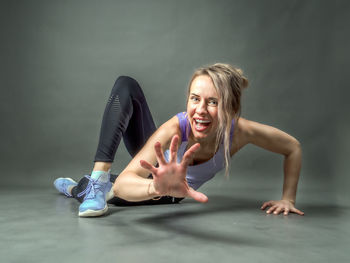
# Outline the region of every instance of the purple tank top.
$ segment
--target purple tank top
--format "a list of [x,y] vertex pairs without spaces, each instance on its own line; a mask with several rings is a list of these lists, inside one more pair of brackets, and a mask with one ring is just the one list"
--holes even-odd
[[[224,158],[224,146],[222,142],[216,154],[209,160],[203,163],[196,165],[188,166],[187,171],[186,178],[189,186],[196,190],[203,184],[213,178],[217,172],[221,170],[225,167]],[[178,117],[182,136],[182,142],[178,150],[177,157],[180,163],[186,150],[188,141],[188,136],[190,132],[190,125],[187,116],[187,112],[182,112],[175,115]],[[230,144],[231,146],[234,124],[234,120],[232,120],[230,135]],[[165,150],[164,154],[166,161],[169,161],[169,150]]]

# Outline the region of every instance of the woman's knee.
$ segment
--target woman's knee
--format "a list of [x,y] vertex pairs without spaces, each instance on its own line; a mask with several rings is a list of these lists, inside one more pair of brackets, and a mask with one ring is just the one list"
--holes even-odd
[[140,92],[142,92],[140,87],[138,83],[134,78],[127,76],[119,76],[115,82],[115,83],[112,89],[112,94],[117,94],[120,96],[135,96]]

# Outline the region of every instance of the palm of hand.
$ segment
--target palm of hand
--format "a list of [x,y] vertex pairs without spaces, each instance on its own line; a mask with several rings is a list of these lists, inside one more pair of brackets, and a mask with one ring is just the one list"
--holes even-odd
[[157,174],[154,178],[154,186],[156,190],[158,190],[159,195],[168,195],[176,197],[182,197],[186,196],[189,189],[186,178],[186,173],[187,167],[185,167],[181,164],[171,162],[166,164],[160,165],[159,170],[158,168]]
[[203,194],[194,190],[188,186],[186,178],[186,174],[187,168],[195,152],[199,149],[200,145],[198,143],[190,147],[185,153],[181,162],[177,164],[177,160],[178,142],[179,138],[176,134],[172,139],[169,150],[170,154],[169,162],[167,163],[164,157],[161,145],[158,141],[155,145],[155,151],[159,167],[157,168],[152,165],[146,161],[142,160],[140,162],[141,166],[146,169],[150,171],[153,175],[153,184],[157,194],[162,195],[167,195],[177,197],[190,197],[200,202],[207,202],[208,198]]

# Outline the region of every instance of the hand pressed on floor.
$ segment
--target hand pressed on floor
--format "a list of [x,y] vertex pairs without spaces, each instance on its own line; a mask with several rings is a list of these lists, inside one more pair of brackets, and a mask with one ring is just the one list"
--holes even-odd
[[304,215],[304,212],[301,211],[295,208],[294,203],[288,200],[283,200],[275,201],[271,200],[269,201],[264,203],[261,208],[263,210],[267,207],[271,207],[265,212],[269,214],[272,213],[277,215],[284,211],[283,215],[287,215],[292,212],[300,215]]

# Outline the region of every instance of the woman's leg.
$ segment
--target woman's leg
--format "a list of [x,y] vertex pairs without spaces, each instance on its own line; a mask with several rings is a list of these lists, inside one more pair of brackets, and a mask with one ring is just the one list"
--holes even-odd
[[[131,206],[146,205],[167,204],[179,203],[180,201],[184,199],[185,198],[177,198],[169,196],[163,196],[161,199],[157,200],[148,200],[136,202],[133,202],[127,201],[118,197],[114,197],[107,201],[110,205],[111,204],[118,206]],[[89,178],[83,177],[78,183],[78,185],[72,189],[71,193],[73,197],[79,201],[81,204],[84,200],[84,196],[86,195],[80,195],[86,188],[89,182]],[[110,182],[114,183],[114,182],[118,176],[119,175],[111,174],[110,177]]]
[[116,81],[112,90],[105,109],[102,122],[99,141],[97,151],[95,157],[94,162],[112,163],[113,161],[121,139],[123,137],[126,148],[133,158],[140,149],[141,149],[151,135],[155,132],[156,128],[150,111],[142,90],[138,83],[134,79],[124,76],[120,76]]
[[[113,87],[104,112],[97,151],[94,160],[95,164],[93,169],[92,178],[95,171],[103,171],[107,172],[110,168],[113,161],[121,139],[123,137],[124,142],[128,151],[133,158],[156,129],[152,117],[142,90],[136,80],[126,76],[121,76],[116,81]],[[73,196],[81,202],[84,198],[83,190],[85,190],[90,180],[88,178],[84,178],[80,181],[78,186],[72,189]]]
[[[129,77],[122,76],[117,79],[109,97],[104,113],[101,127],[99,143],[95,157],[95,163],[93,171],[109,171],[114,158],[122,136],[126,147],[131,156],[134,157],[143,146],[156,129],[153,119],[144,95],[140,86],[135,80]],[[130,202],[114,196],[108,203],[123,206],[178,203],[184,198],[176,198],[165,196],[158,200],[147,200],[139,202]],[[84,191],[89,183],[89,179],[85,177],[79,181],[77,186],[72,189],[72,194],[79,202],[83,202],[85,196]],[[110,174],[110,180],[113,184],[118,175]]]
[[180,201],[184,199],[185,198],[177,198],[169,196],[164,196],[157,200],[152,200],[154,199],[149,200],[134,202],[127,201],[123,199],[116,197],[114,197],[107,203],[112,204],[113,204],[117,206],[131,206],[150,205],[170,204],[172,204],[179,203]]

